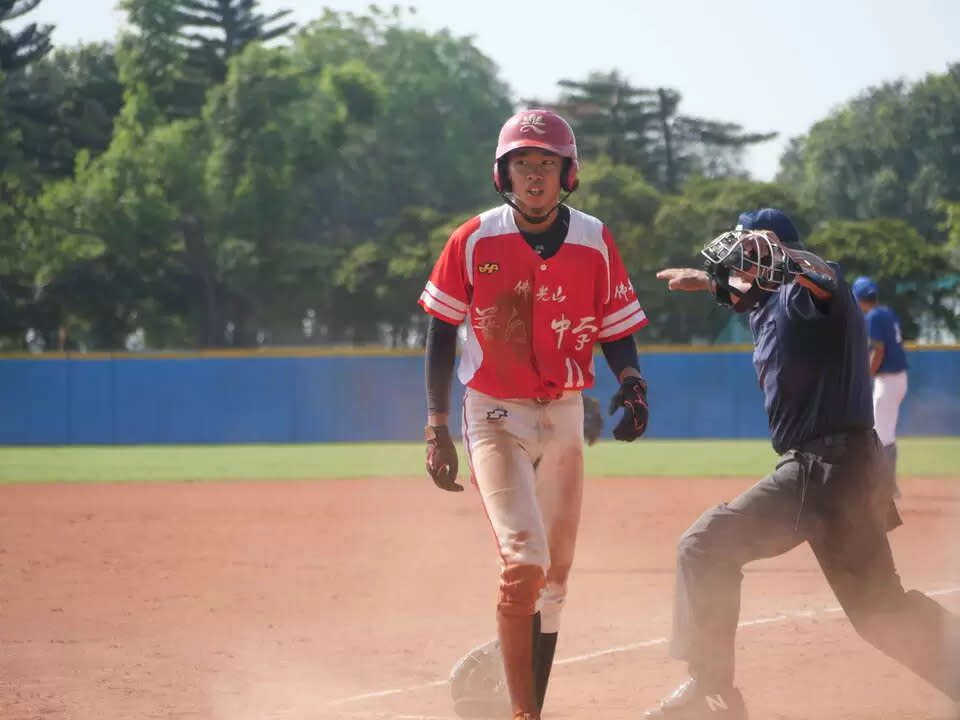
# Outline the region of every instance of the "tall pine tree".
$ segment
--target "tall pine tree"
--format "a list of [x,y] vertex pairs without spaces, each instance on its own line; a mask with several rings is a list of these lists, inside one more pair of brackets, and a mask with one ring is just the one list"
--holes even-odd
[[37,7],[41,0],[0,0],[0,71],[8,75],[23,68],[45,56],[52,49],[51,34],[54,26],[31,23],[16,32],[12,32],[4,27],[4,23],[20,18]]
[[189,63],[198,71],[218,84],[226,79],[228,60],[239,53],[251,42],[266,42],[285,35],[296,25],[292,22],[276,24],[291,13],[288,9],[266,15],[257,12],[258,0],[179,0],[176,4],[185,39],[190,48]]
[[608,73],[592,73],[584,81],[562,80],[558,83],[561,89],[560,99],[551,105],[570,119],[586,157],[605,154],[616,164],[625,164],[639,169],[647,180],[659,190],[670,193],[679,192],[685,182],[696,175],[716,177],[740,174],[740,157],[745,147],[774,138],[777,133],[748,133],[740,125],[684,115],[679,112],[681,94],[670,88],[636,88],[615,71]]
[[291,12],[284,10],[265,15],[258,11],[258,0],[121,0],[120,7],[127,12],[128,22],[136,30],[123,38],[121,66],[125,84],[146,90],[161,114],[171,119],[198,116],[206,98],[207,91],[226,80],[229,60],[240,53],[252,42],[266,42],[285,35],[294,27],[294,23],[278,23]]

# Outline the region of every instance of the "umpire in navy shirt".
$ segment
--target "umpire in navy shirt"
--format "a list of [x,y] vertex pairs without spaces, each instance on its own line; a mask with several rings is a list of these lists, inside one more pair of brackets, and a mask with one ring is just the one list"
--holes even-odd
[[748,717],[743,698],[734,683],[734,645],[739,616],[742,567],[755,559],[776,557],[808,541],[830,586],[859,635],[951,697],[960,701],[960,620],[922,593],[902,589],[886,533],[901,522],[893,501],[891,484],[884,481],[884,459],[874,426],[864,318],[850,290],[832,265],[805,250],[790,219],[782,211],[767,208],[741,214],[736,229],[718,236],[703,249],[706,269],[672,268],[658,273],[671,290],[707,291],[736,312],[748,313],[755,346],[753,362],[764,398],[773,447],[780,456],[772,473],[735,499],[707,510],[679,539],[671,655],[687,662],[691,677],[645,717],[692,720]]

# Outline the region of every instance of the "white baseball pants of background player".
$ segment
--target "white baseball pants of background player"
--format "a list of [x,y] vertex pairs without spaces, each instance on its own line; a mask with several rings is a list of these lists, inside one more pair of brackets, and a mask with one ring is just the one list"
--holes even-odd
[[501,559],[502,570],[512,566],[540,566],[545,574],[546,584],[537,607],[541,617],[541,632],[558,633],[561,612],[567,590],[567,579],[573,561],[581,512],[583,484],[583,405],[580,391],[567,391],[558,399],[546,402],[529,399],[503,400],[468,388],[464,397],[463,414],[463,433],[474,481],[495,535]]
[[897,453],[896,438],[896,430],[900,407],[907,390],[907,371],[894,373],[881,373],[874,376],[873,393],[873,401],[876,432],[883,448],[888,464],[888,480],[892,485],[895,499],[901,497],[901,491],[896,478]]
[[873,400],[875,420],[875,429],[882,445],[887,446],[896,443],[896,429],[900,407],[906,395],[908,383],[906,370],[895,373],[887,373],[877,374],[874,379],[873,392]]

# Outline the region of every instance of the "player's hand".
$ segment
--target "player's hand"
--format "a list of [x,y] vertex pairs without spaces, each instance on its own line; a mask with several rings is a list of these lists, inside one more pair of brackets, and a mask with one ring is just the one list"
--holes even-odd
[[643,435],[647,427],[649,410],[646,396],[647,382],[641,377],[633,375],[624,378],[617,393],[611,398],[608,414],[614,415],[618,409],[624,408],[624,413],[613,429],[613,435],[615,439],[628,442],[632,441]]
[[660,271],[656,274],[657,279],[668,280],[668,290],[699,291],[712,291],[713,287],[712,280],[705,271],[692,268],[668,268]]
[[458,471],[458,457],[456,448],[450,436],[448,427],[444,425],[427,425],[425,429],[426,449],[426,469],[436,485],[443,490],[454,492],[463,492],[463,486],[455,482]]

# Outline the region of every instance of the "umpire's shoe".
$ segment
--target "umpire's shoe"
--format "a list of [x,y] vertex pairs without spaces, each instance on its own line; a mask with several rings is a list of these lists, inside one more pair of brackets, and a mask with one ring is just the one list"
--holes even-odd
[[645,713],[643,718],[667,720],[747,720],[748,716],[743,697],[738,689],[730,688],[722,692],[708,692],[699,686],[695,678],[691,677],[681,685],[656,708]]

